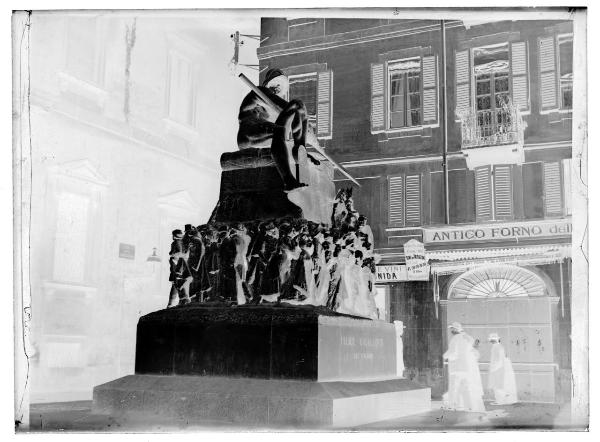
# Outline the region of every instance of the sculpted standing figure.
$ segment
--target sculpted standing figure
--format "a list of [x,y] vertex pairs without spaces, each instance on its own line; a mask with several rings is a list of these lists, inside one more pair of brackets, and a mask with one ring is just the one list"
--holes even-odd
[[351,192],[351,188],[348,190],[344,189],[340,189],[337,194],[334,201],[332,213],[331,222],[333,228],[337,228],[341,227],[343,220],[345,220],[347,213],[346,204],[349,192]]
[[170,273],[168,281],[172,282],[167,308],[178,305],[179,299],[179,291],[184,268],[181,261],[185,256],[183,244],[183,232],[179,229],[177,229],[172,231],[172,241],[169,256]]
[[405,368],[403,354],[403,335],[405,326],[403,325],[403,321],[398,321],[397,319],[394,323],[396,334],[396,351],[397,363],[396,365],[397,369],[396,373],[398,377],[404,377],[404,372]]
[[236,252],[234,261],[236,284],[236,296],[237,304],[240,305],[245,304],[247,300],[249,300],[251,296],[246,280],[246,275],[248,268],[248,262],[246,257],[251,239],[247,232],[247,228],[241,223],[237,223],[231,230],[231,235],[230,237],[234,244]]
[[237,252],[236,247],[236,243],[234,239],[230,237],[230,233],[226,226],[223,226],[219,232],[220,239],[219,252],[219,296],[226,301],[237,301],[237,291],[236,276],[235,261]]
[[289,276],[289,284],[286,285],[287,291],[282,293],[280,299],[285,299],[289,302],[296,303],[315,304],[316,288],[313,272],[314,271],[312,256],[314,252],[314,246],[312,238],[309,235],[301,234],[298,239],[298,245],[300,249],[299,255],[295,263]]
[[266,239],[266,223],[259,223],[257,231],[252,237],[248,251],[248,269],[246,277],[246,281],[252,292],[252,303],[260,303],[260,298],[259,290],[260,284],[260,279],[264,270],[264,261],[261,256],[261,253],[264,248],[264,244]]
[[[268,266],[274,256],[277,252],[279,233],[277,228],[272,221],[263,226],[264,232],[259,234],[260,236],[255,243],[251,252],[250,268],[248,282],[252,292],[252,302],[257,305],[261,300],[261,295],[271,295],[278,292],[278,287],[277,280],[278,276],[276,271],[272,271],[270,275],[267,271]],[[276,268],[274,261],[271,268]]]
[[189,231],[188,250],[188,267],[192,278],[192,282],[190,286],[190,299],[197,301],[199,300],[201,288],[202,273],[201,269],[202,263],[205,253],[205,247],[199,231],[195,227],[191,227]]
[[291,299],[295,298],[295,290],[293,287],[293,280],[291,277],[298,262],[301,251],[296,240],[297,231],[293,226],[284,224],[279,227],[282,234],[279,244],[280,255],[279,270],[279,296],[278,300]]
[[218,274],[219,270],[218,257],[218,246],[215,228],[206,225],[202,227],[201,231],[205,248],[205,252],[204,257],[201,262],[201,266],[200,270],[201,274],[200,279],[200,296],[203,301],[212,300],[216,299],[218,292]]
[[[253,91],[246,95],[240,107],[239,118],[239,129],[237,137],[238,147],[242,149],[254,147],[259,148],[270,147],[273,160],[283,181],[285,190],[289,191],[305,185],[300,183],[291,168],[291,160],[293,159],[297,169],[299,148],[306,145],[306,136],[308,125],[306,108],[300,100],[287,101],[289,86],[288,78],[278,69],[272,69],[267,72],[265,79],[259,89],[282,110],[275,109],[265,102]],[[318,162],[308,155],[314,162]]]
[[373,250],[374,240],[373,233],[371,227],[367,223],[367,217],[363,215],[360,215],[357,220],[357,229],[360,234],[365,236],[367,240],[367,244],[369,245],[368,250],[372,252]]

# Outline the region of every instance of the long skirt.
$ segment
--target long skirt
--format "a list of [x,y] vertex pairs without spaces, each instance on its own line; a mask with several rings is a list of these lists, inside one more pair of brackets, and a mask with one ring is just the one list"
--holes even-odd
[[274,254],[271,258],[267,264],[260,281],[260,288],[259,293],[266,296],[271,295],[278,294],[280,289],[279,274],[279,265],[281,261],[281,254]]
[[219,295],[227,300],[237,300],[237,284],[236,271],[233,265],[221,269],[219,273],[220,273],[219,284]]

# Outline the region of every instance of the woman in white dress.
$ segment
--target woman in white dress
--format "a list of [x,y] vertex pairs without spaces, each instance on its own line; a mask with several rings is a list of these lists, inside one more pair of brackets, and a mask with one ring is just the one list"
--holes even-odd
[[506,356],[504,348],[500,342],[500,337],[496,332],[489,335],[488,339],[491,344],[490,368],[488,382],[488,389],[492,390],[494,395],[495,403],[504,405],[517,403],[518,401],[515,376],[511,360]]
[[450,409],[475,412],[485,412],[483,400],[483,391],[480,373],[478,363],[478,353],[474,346],[474,341],[472,337],[465,333],[460,323],[454,322],[449,327],[452,334],[450,341],[448,350],[443,355],[444,360],[448,361],[449,385],[449,390],[444,396],[444,407]]

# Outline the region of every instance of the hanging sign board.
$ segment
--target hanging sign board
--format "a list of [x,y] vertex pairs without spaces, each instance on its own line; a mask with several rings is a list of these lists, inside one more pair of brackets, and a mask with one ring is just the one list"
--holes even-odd
[[119,246],[119,256],[120,258],[131,259],[131,260],[135,259],[135,246],[130,244],[120,243]]
[[407,274],[408,280],[415,281],[425,281],[429,280],[429,266],[425,258],[425,249],[424,244],[414,239],[412,239],[404,244],[404,253],[405,257]]
[[397,282],[406,281],[408,280],[407,273],[405,265],[376,265],[376,283]]

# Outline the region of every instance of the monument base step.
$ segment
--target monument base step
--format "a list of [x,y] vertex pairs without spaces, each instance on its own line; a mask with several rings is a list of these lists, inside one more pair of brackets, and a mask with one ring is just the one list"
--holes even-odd
[[176,375],[130,375],[95,387],[93,394],[93,412],[100,414],[109,414],[117,418],[133,417],[193,425],[218,421],[228,423],[255,426],[350,427],[429,411],[431,406],[431,388],[425,388],[407,379],[392,379],[368,382],[324,382],[293,380],[276,380]]

